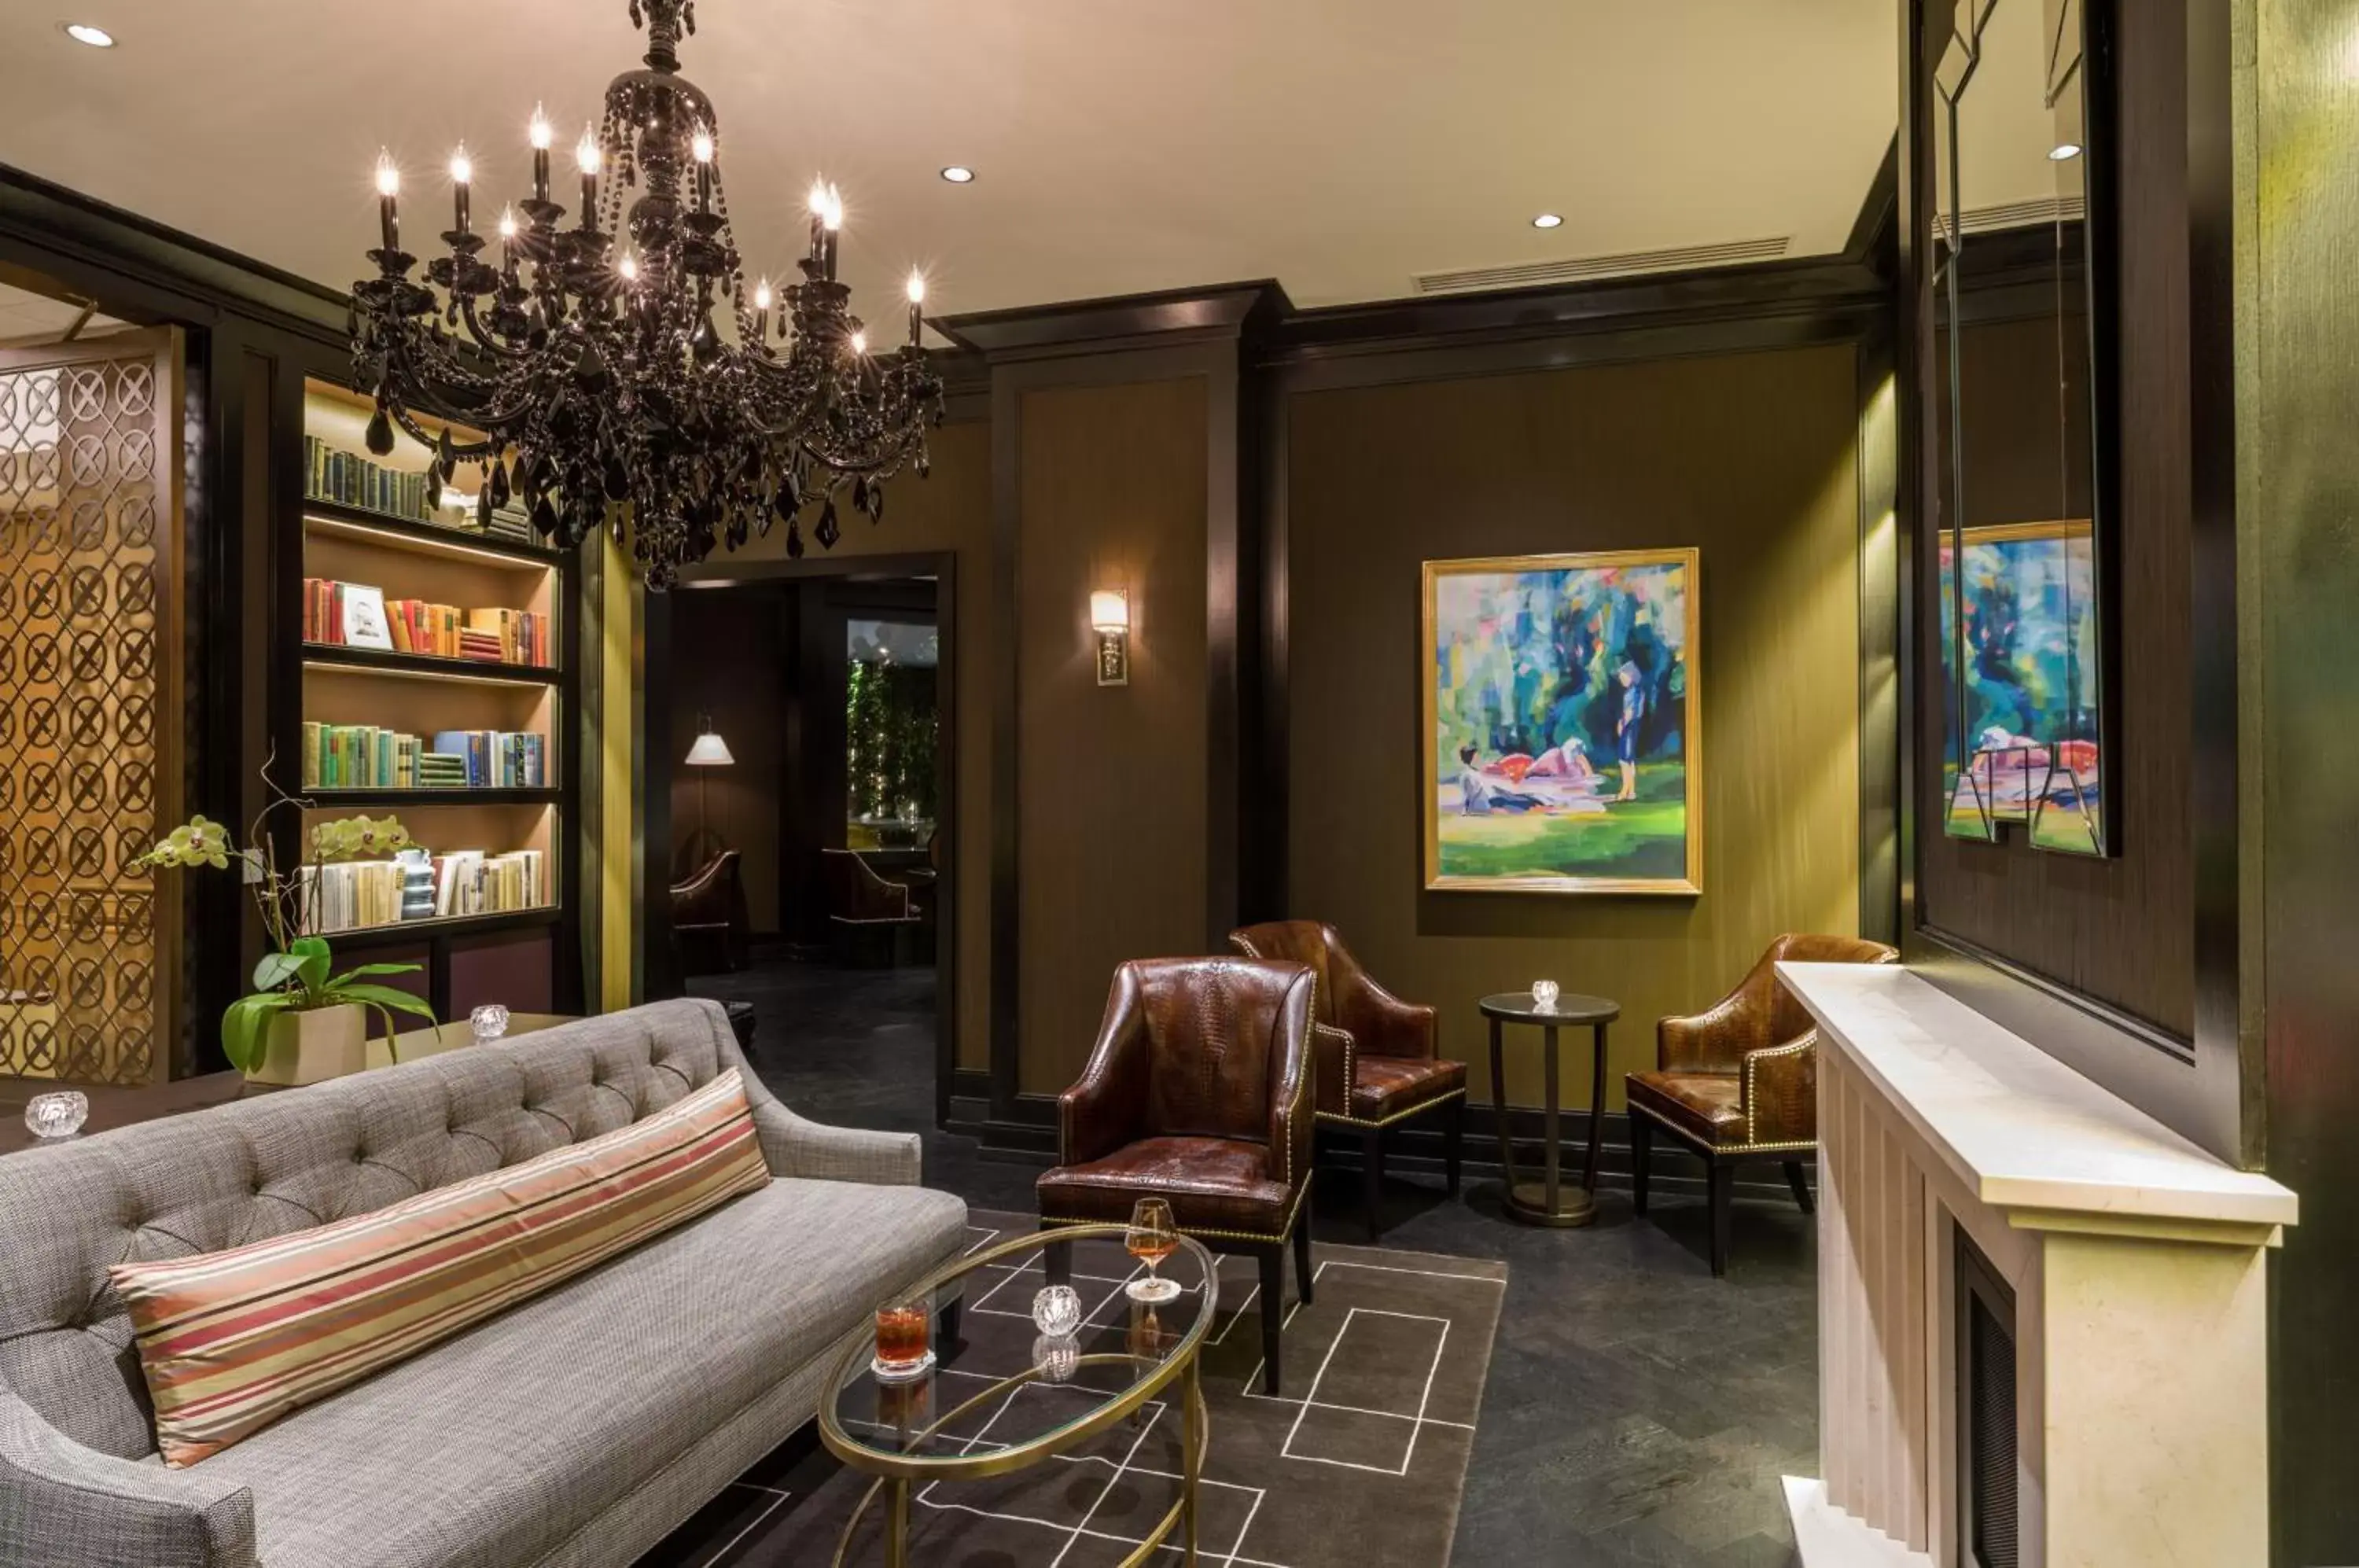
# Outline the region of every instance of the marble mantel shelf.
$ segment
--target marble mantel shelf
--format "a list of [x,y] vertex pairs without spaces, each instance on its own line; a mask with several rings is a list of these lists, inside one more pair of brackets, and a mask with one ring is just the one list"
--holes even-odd
[[2297,1195],[2265,1175],[2237,1170],[1903,967],[1781,963],[1780,977],[1821,1024],[1822,1040],[1868,1080],[1964,1187],[2018,1228],[2121,1234],[2180,1234],[2185,1239],[2276,1243],[2277,1228],[2297,1222]]

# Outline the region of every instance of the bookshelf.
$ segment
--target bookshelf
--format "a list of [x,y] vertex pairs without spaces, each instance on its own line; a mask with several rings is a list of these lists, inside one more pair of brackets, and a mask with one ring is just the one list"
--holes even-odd
[[383,458],[366,452],[367,398],[319,376],[305,379],[299,576],[286,649],[297,712],[277,735],[288,779],[302,779],[303,830],[350,815],[397,816],[430,856],[430,881],[416,868],[369,861],[321,871],[321,934],[354,961],[420,963],[420,988],[446,1019],[490,999],[524,1010],[572,1011],[580,1007],[575,911],[578,707],[570,557],[544,546],[511,510],[485,529],[473,503],[479,471],[463,464],[440,507],[427,505],[428,452],[405,437]]

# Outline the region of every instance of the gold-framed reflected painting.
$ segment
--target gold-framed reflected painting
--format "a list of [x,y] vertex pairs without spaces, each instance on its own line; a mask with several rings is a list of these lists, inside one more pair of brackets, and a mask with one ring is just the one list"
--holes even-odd
[[[1944,787],[1950,804],[1944,831],[1951,836],[1997,843],[2009,824],[2023,826],[2037,848],[2096,856],[2108,853],[2104,835],[2097,554],[2090,518],[1976,526],[1940,536],[1940,637],[1946,696]],[[1956,570],[1962,543],[1965,571]]]
[[1580,894],[1699,894],[1701,883],[1701,733],[1699,675],[1699,554],[1692,548],[1432,561],[1424,563],[1421,654],[1423,866],[1428,888]]

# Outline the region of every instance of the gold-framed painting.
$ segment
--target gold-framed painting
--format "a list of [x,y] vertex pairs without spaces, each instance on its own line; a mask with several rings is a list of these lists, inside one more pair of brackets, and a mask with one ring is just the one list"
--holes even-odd
[[1420,663],[1424,883],[1429,889],[1536,893],[1698,895],[1702,882],[1702,735],[1700,685],[1700,552],[1690,548],[1425,561]]

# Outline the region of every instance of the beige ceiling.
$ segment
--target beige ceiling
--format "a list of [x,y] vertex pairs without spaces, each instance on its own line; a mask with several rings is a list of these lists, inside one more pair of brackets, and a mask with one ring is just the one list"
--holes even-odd
[[[878,318],[912,262],[933,277],[931,309],[957,312],[1274,275],[1301,305],[1402,297],[1416,273],[1790,235],[1797,256],[1840,249],[1893,131],[1896,5],[1888,0],[699,0],[700,34],[683,48],[684,71],[715,97],[739,242],[754,265],[782,271],[799,252],[802,192],[815,169],[837,179],[851,208],[844,269]],[[476,158],[479,223],[525,180],[524,122],[544,99],[567,147],[609,78],[639,52],[623,0],[12,0],[0,9],[0,159],[320,281],[348,285],[375,237],[369,170],[381,143],[403,162],[410,237],[445,226],[444,158],[462,136]],[[60,22],[97,21],[122,41],[105,52],[68,41]],[[964,189],[937,178],[952,161],[980,171]],[[1556,231],[1528,226],[1543,209],[1565,214]]]
[[80,322],[79,337],[92,337],[121,329],[125,324],[103,314],[92,313],[85,319],[82,304],[0,283],[0,346],[44,344],[58,342]]

